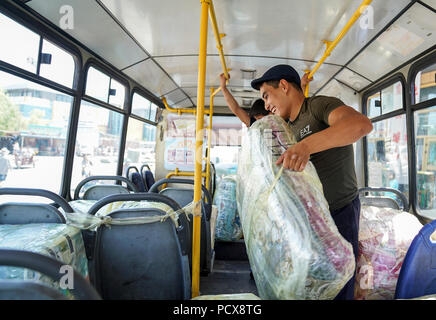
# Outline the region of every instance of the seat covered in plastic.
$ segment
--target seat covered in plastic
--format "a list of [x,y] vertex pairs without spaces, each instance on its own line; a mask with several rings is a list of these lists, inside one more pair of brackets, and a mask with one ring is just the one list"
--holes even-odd
[[[183,259],[181,247],[176,232],[175,224],[170,219],[160,222],[132,225],[113,225],[109,227],[102,225],[97,231],[95,251],[96,285],[104,299],[123,299],[181,300],[190,299],[191,294],[190,287],[190,275],[188,259]],[[147,216],[164,215],[164,211],[157,209],[121,209],[108,214],[113,218],[126,218]]]
[[403,262],[396,287],[395,299],[406,299],[420,297],[433,294],[436,294],[436,242],[432,241],[431,236],[435,231],[436,227],[436,219],[430,223],[426,224],[415,237],[408,250]]
[[[0,266],[11,266],[33,270],[47,276],[55,281],[60,281],[64,275],[61,271],[64,263],[53,258],[40,254],[28,251],[4,249],[0,249]],[[0,282],[0,299],[15,300],[62,300],[66,298],[57,290],[42,283],[33,281],[12,279],[2,279]],[[92,285],[77,272],[73,269],[72,277],[74,281],[73,286],[68,289],[76,299],[85,300],[100,300],[101,298]]]

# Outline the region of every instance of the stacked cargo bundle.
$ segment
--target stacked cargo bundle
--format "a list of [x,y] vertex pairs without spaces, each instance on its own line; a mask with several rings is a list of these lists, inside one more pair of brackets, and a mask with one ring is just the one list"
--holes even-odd
[[359,240],[359,253],[357,264],[355,290],[355,299],[362,300],[389,300],[394,299],[396,286],[403,261],[410,246],[414,238],[419,232],[423,226],[415,216],[406,212],[390,208],[380,208],[372,206],[362,206],[360,217]]
[[322,186],[313,164],[309,162],[303,172],[296,172],[289,170],[282,170],[275,163],[282,153],[296,141],[285,121],[278,116],[267,116],[253,124],[244,138],[239,158],[237,181],[237,202],[250,263],[260,297],[264,299],[333,299],[353,275],[355,268],[355,261],[351,245],[340,234],[330,214],[327,202],[324,197]]
[[217,207],[218,212],[215,231],[215,239],[223,241],[233,241],[241,239],[242,235],[242,229],[239,216],[237,209],[236,196],[236,176],[224,176],[221,180],[215,193],[213,204]]

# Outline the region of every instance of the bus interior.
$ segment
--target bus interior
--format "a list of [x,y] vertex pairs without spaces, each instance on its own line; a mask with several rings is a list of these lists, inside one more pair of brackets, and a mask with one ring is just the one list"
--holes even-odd
[[[247,253],[244,235],[223,240],[216,236],[216,224],[221,208],[216,206],[217,192],[229,176],[237,177],[240,146],[249,129],[231,112],[220,89],[220,73],[229,78],[227,86],[237,103],[247,112],[260,94],[251,87],[251,81],[275,65],[286,64],[295,68],[302,78],[305,73],[314,79],[307,85],[306,96],[333,96],[371,119],[373,132],[353,144],[358,188],[379,197],[402,202],[402,209],[417,218],[423,226],[436,221],[436,0],[310,0],[306,1],[290,0],[216,0],[155,1],[147,0],[5,0],[0,2],[0,183],[0,297],[24,299],[58,299],[73,296],[84,299],[150,299],[187,300],[202,296],[250,294],[260,296]],[[6,266],[20,266],[45,274],[40,280],[57,277],[46,256],[73,266],[77,286],[61,293],[27,284],[36,272],[12,271]],[[152,222],[126,226],[105,225],[124,218]],[[68,222],[78,210],[97,219],[74,220],[71,226]],[[7,282],[8,277],[22,280],[27,295]],[[104,208],[107,216],[98,220],[95,214]],[[141,207],[142,201],[160,204],[155,207]],[[236,209],[235,195],[226,205]],[[395,189],[400,195],[386,192],[383,188]],[[188,206],[190,214],[180,214]],[[34,267],[29,261],[40,261]],[[89,228],[77,229],[78,224]]]

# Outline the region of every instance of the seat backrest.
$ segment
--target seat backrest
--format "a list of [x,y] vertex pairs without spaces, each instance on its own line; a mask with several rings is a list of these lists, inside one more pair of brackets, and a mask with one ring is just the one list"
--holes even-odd
[[[409,204],[407,199],[405,195],[400,191],[396,189],[384,187],[364,187],[359,189],[359,197],[362,205],[367,205],[381,207],[387,207],[405,211],[408,212],[409,210]],[[385,194],[382,196],[370,196],[364,194],[366,193],[375,193],[373,192]],[[386,197],[389,193],[394,197]],[[396,200],[400,200],[400,204],[396,201]]]
[[194,195],[194,191],[193,189],[189,189],[175,188],[170,187],[162,190],[158,193],[164,195],[174,200],[182,207],[184,207],[189,204],[193,202]]
[[[109,228],[103,225],[97,230],[95,253],[96,282],[103,299],[152,299],[179,300],[190,299],[190,274],[187,260],[183,259],[180,244],[177,237],[175,225],[170,218],[162,222],[132,225],[113,225]],[[113,218],[126,218],[165,215],[164,211],[157,209],[136,209],[120,209],[109,214]]]
[[[19,250],[0,249],[0,266],[10,266],[29,269],[45,275],[56,281],[60,281],[64,274],[59,270],[62,270],[65,263],[48,256],[32,252]],[[68,289],[76,299],[87,300],[100,300],[101,298],[97,292],[88,281],[84,279],[80,273],[73,269],[72,270],[72,279],[74,280],[74,284],[71,289]],[[19,285],[11,286],[11,282],[5,281],[0,283],[0,292],[5,291],[7,292],[16,299],[28,299],[32,291],[35,295],[41,293],[42,287],[38,286],[28,287],[24,281],[21,286]],[[53,297],[53,289],[50,294],[46,293],[51,298],[60,297],[57,295]],[[22,281],[20,280],[16,280],[17,283]]]
[[376,197],[366,196],[364,197],[360,197],[361,205],[373,206],[383,208],[391,208],[395,209],[400,210],[400,206],[398,204],[394,199],[387,197]]
[[94,185],[85,190],[82,199],[85,200],[99,200],[109,195],[118,194],[128,194],[129,192],[125,187],[118,185]]
[[[211,270],[212,266],[212,257],[213,253],[211,241],[210,218],[211,212],[212,200],[208,191],[203,185],[202,190],[209,203],[202,202],[201,230],[200,249],[200,269],[204,275],[208,274]],[[175,200],[182,208],[193,201],[194,193],[194,189],[170,188],[162,189],[159,193]],[[195,183],[191,180],[183,179],[162,179],[155,183],[149,191],[150,193],[157,192],[159,186],[165,183],[179,183],[192,185]],[[190,214],[190,230],[193,230],[193,216]]]
[[155,180],[153,174],[150,170],[147,170],[143,172],[143,176],[144,182],[146,186],[146,187],[148,191],[155,182]]
[[426,224],[415,237],[408,250],[402,265],[396,287],[395,299],[408,299],[432,294],[436,294],[436,242],[433,242],[430,237],[434,232],[436,228],[436,219],[430,223]]
[[82,188],[88,183],[92,181],[103,180],[109,180],[123,182],[127,184],[127,188],[117,184],[108,184],[94,185],[88,188],[84,193],[82,199],[87,200],[99,200],[109,195],[116,194],[122,194],[129,193],[129,189],[134,192],[138,192],[137,187],[130,180],[125,177],[119,176],[90,176],[80,181],[76,188],[74,193],[73,200],[79,200],[79,195]]
[[[18,224],[41,223],[67,223],[62,213],[54,206],[49,204],[35,203],[9,202],[0,205],[0,224]],[[31,196],[35,196],[47,198],[55,202],[56,205],[60,207],[66,212],[73,212],[73,210],[66,200],[57,194],[47,190],[42,189],[22,188],[0,188],[0,195],[19,195],[28,197]]]
[[67,297],[63,295],[60,291],[46,285],[42,283],[38,283],[31,281],[4,280],[0,280],[0,300],[67,300]]
[[18,224],[41,223],[58,223],[62,224],[66,223],[65,218],[59,210],[53,206],[48,204],[34,203],[28,203],[8,202],[0,205],[0,224],[8,224],[13,225]]
[[136,172],[133,172],[129,173],[129,180],[133,182],[137,188],[139,192],[147,192],[148,190],[140,173]]

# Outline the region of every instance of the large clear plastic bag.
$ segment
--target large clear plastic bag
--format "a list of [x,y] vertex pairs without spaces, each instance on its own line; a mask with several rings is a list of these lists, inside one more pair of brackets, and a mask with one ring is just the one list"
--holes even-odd
[[218,210],[218,214],[216,222],[215,235],[215,239],[225,241],[233,241],[241,239],[242,235],[242,229],[239,216],[237,209],[236,196],[236,176],[225,176],[221,180],[215,193],[213,202],[216,206]]
[[357,262],[355,289],[355,299],[362,300],[389,300],[394,299],[396,286],[401,267],[408,249],[415,236],[417,235],[423,226],[415,216],[406,212],[389,208],[382,208],[371,206],[362,206],[360,215],[359,238],[359,254]]
[[239,158],[237,181],[237,202],[250,264],[256,283],[260,298],[265,299],[333,299],[353,275],[355,270],[355,260],[351,244],[341,236],[330,214],[328,204],[323,194],[322,186],[313,164],[309,162],[303,172],[296,172],[282,169],[274,164],[283,152],[296,141],[286,122],[278,116],[267,116],[253,124],[244,137]]

